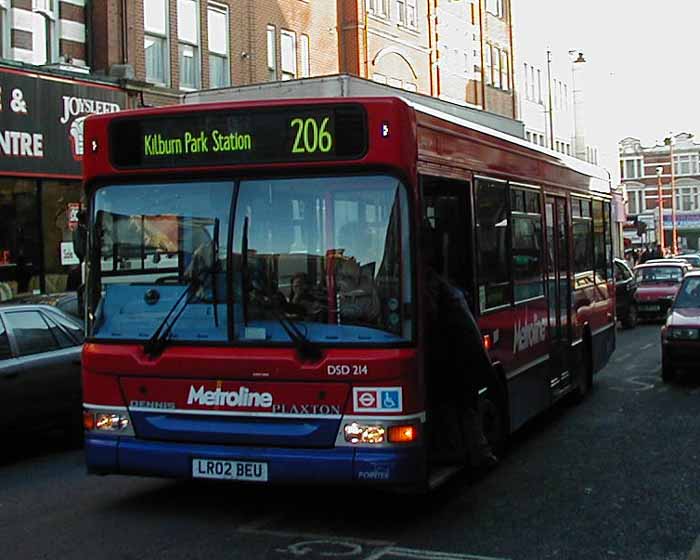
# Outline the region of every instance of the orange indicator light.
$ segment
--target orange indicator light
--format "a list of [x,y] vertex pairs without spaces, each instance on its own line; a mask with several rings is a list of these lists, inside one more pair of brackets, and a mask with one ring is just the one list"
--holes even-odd
[[396,426],[390,426],[388,432],[388,441],[394,443],[409,443],[415,441],[418,435],[416,427],[412,425],[400,425]]

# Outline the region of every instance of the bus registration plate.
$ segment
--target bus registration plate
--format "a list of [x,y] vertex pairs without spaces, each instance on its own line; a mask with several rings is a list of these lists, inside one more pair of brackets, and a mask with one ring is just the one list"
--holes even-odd
[[244,461],[194,458],[192,465],[192,474],[193,478],[217,479],[230,480],[247,481],[268,482],[268,463]]

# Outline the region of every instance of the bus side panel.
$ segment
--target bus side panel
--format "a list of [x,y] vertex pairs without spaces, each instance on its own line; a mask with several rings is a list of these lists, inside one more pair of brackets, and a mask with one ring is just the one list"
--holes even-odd
[[510,406],[511,425],[512,431],[551,405],[547,321],[547,301],[542,297],[482,315],[479,320],[482,335],[490,335],[492,347],[490,353],[492,360],[501,364],[506,377]]

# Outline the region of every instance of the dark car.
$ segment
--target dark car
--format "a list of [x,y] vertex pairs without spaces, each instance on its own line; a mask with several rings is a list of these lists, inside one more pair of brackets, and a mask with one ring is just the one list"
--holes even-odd
[[49,294],[26,294],[17,296],[2,303],[13,304],[22,304],[49,305],[55,307],[72,316],[79,319],[82,323],[82,314],[79,308],[78,297],[76,292],[60,292]]
[[684,279],[679,289],[662,332],[662,377],[664,381],[672,380],[678,373],[684,370],[693,371],[700,369],[700,272],[690,272]]
[[639,319],[665,319],[685,274],[689,271],[689,266],[685,263],[679,263],[668,260],[664,262],[648,262],[635,267],[635,277],[638,283],[636,292],[634,296]]
[[77,434],[82,424],[80,419],[82,407],[80,362],[83,333],[81,323],[51,305],[16,305],[7,303],[0,305],[0,432],[11,432],[42,429],[52,427],[68,428],[71,434]]
[[614,259],[616,295],[616,314],[623,327],[628,328],[632,328],[636,326],[638,319],[637,306],[634,298],[637,290],[637,282],[634,273],[627,263],[621,259]]

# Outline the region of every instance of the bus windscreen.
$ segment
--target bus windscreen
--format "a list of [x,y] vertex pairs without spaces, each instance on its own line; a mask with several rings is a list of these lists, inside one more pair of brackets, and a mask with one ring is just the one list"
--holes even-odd
[[115,119],[109,126],[112,164],[118,168],[170,168],[219,165],[304,162],[361,159],[367,151],[367,129],[365,112],[360,105],[344,104],[331,106],[295,106],[280,108],[234,109],[211,110],[180,114],[156,115]]

